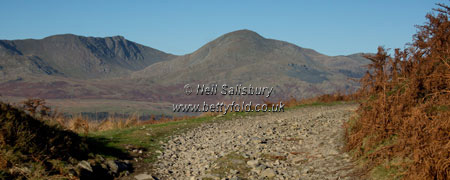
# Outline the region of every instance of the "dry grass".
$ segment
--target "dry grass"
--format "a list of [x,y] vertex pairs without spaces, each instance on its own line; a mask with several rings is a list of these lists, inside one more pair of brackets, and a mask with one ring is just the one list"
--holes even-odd
[[[153,124],[158,124],[195,118],[195,117],[184,116],[180,117],[167,117],[163,115],[157,121],[153,115],[150,120],[144,121],[139,121],[140,117],[136,113],[126,118],[111,116],[104,120],[99,122],[94,121],[90,121],[90,120],[81,116],[76,116],[72,118],[68,118],[64,120],[62,125],[68,129],[80,133],[84,133],[86,134],[90,132],[104,131],[111,130],[120,129],[124,129],[132,127]],[[205,114],[200,117],[209,116],[213,116],[213,114]]]
[[[280,101],[284,103],[286,108],[289,108],[303,105],[318,104],[325,104],[335,102],[346,102],[355,101],[359,98],[358,94],[345,94],[338,92],[331,94],[326,94],[311,98],[298,100],[292,97],[284,101]],[[279,102],[272,102],[264,100],[264,101],[269,107],[273,105],[279,104]]]
[[[396,166],[407,170],[399,173],[406,179],[450,179],[450,88],[450,42],[450,8],[441,4],[441,9],[436,9],[434,14],[427,14],[428,23],[418,27],[419,31],[414,37],[414,42],[404,50],[396,49],[393,58],[380,46],[377,55],[367,56],[373,63],[368,66],[370,70],[362,80],[362,87],[358,94],[363,100],[358,111],[359,117],[356,121],[347,124],[348,132],[347,137],[348,141],[347,148],[355,153],[357,157],[367,158],[366,169],[370,170],[394,159],[401,159],[400,163],[396,163]],[[388,169],[393,168],[387,164],[384,168]]]
[[[135,113],[128,117],[121,117],[111,116],[104,120],[99,122],[90,120],[89,118],[78,115],[69,118],[64,116],[62,113],[52,110],[50,107],[46,106],[46,103],[44,99],[35,99],[31,98],[22,103],[20,109],[22,109],[30,115],[40,119],[44,120],[50,124],[59,126],[59,127],[79,133],[82,133],[86,135],[90,132],[104,131],[108,130],[121,129],[129,128],[129,127],[145,125],[150,124],[157,124],[183,120],[189,119],[194,117],[185,116],[179,117],[168,117],[163,115],[156,121],[154,114],[149,120],[145,121],[140,121],[139,113]],[[216,116],[216,113],[205,113],[199,116],[201,117]]]

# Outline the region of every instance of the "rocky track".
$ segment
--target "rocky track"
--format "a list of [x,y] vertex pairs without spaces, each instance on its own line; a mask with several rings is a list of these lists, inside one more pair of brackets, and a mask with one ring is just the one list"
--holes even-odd
[[280,113],[273,113],[257,116],[251,116],[205,124],[183,134],[172,137],[164,147],[164,151],[159,155],[155,174],[158,179],[356,179],[353,162],[347,153],[342,152],[344,131],[342,127],[343,123],[348,120],[352,113],[356,109],[356,105],[337,105],[333,106],[321,106],[301,108]]

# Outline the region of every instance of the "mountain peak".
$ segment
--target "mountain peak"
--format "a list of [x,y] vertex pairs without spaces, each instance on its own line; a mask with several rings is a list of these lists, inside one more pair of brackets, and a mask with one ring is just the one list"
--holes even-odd
[[219,37],[205,45],[197,51],[200,51],[205,50],[209,51],[208,49],[220,46],[238,47],[242,47],[242,48],[250,46],[259,45],[266,39],[254,31],[244,29],[243,30],[239,30],[227,33]]
[[46,39],[61,39],[72,38],[76,38],[80,37],[80,36],[73,34],[56,34],[58,35],[54,35],[43,38]]
[[123,36],[117,35],[118,36],[107,37],[105,38],[110,38],[115,40],[119,40],[123,41],[126,40]]
[[118,41],[124,41],[126,40],[125,37],[124,37],[120,35],[104,37],[100,37],[86,36],[82,36],[74,34],[73,34],[67,33],[69,34],[59,34],[46,37],[43,39],[64,39],[62,40],[67,39],[110,39]]
[[238,30],[227,33],[226,32],[225,36],[229,35],[227,36],[243,36],[241,35],[250,36],[256,36],[263,37],[261,36],[257,33],[251,30],[245,29],[240,29],[242,30]]
[[241,29],[243,30],[239,30],[228,33],[222,36],[224,38],[244,38],[259,39],[263,39],[263,37],[257,33],[253,31],[246,29]]

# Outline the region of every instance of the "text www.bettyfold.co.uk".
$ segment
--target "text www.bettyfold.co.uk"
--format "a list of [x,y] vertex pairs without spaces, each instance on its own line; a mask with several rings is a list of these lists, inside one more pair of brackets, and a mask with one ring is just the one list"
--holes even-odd
[[224,115],[228,112],[284,112],[284,106],[286,105],[281,102],[280,102],[276,104],[255,104],[253,105],[251,101],[247,103],[244,102],[240,103],[234,101],[226,105],[224,102],[222,102],[214,104],[209,104],[205,102],[202,103],[204,104],[173,104],[173,111],[176,112],[223,112]]

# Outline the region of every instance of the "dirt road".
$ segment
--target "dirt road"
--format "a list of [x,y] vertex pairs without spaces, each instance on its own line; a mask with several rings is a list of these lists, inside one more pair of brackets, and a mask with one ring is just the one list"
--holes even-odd
[[279,113],[269,113],[264,115],[243,117],[216,123],[205,124],[183,134],[172,137],[164,146],[164,150],[158,158],[157,167],[155,176],[159,179],[357,179],[352,175],[355,170],[353,163],[347,153],[341,152],[344,144],[344,134],[343,123],[348,120],[352,113],[356,109],[357,105],[335,105],[333,106],[318,106],[301,108]]

